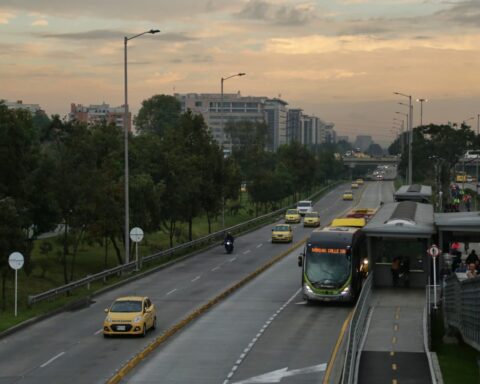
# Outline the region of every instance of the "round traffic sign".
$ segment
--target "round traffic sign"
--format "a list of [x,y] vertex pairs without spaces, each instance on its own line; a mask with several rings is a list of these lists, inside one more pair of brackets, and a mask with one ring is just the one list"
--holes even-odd
[[435,258],[440,254],[440,249],[434,243],[433,245],[429,247],[428,251],[429,255]]
[[17,270],[21,269],[24,264],[24,257],[21,253],[17,252],[14,252],[10,254],[9,259],[8,258],[9,265],[12,269]]
[[138,227],[135,227],[131,229],[130,234],[130,239],[134,242],[139,242],[143,239],[144,235],[144,234],[142,229]]

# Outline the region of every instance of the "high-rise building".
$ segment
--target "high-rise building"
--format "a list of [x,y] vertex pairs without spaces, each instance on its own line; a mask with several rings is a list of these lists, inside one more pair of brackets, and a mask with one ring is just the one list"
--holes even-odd
[[287,143],[290,143],[294,141],[301,142],[302,132],[302,122],[303,110],[299,108],[291,108],[293,109],[288,109],[287,114],[287,130],[286,134],[287,138]]
[[282,145],[287,144],[287,107],[288,103],[278,98],[268,99],[265,102],[265,108],[266,121],[268,128],[268,136],[269,140],[268,145],[268,149],[275,152]]
[[[110,105],[103,102],[102,104],[85,106],[79,104],[71,103],[71,110],[69,114],[69,120],[72,121],[74,120],[90,124],[94,124],[102,122],[113,123],[118,127],[123,129],[124,125],[124,106],[114,107],[110,107]],[[127,127],[130,132],[131,130],[131,113],[128,111],[127,122]]]

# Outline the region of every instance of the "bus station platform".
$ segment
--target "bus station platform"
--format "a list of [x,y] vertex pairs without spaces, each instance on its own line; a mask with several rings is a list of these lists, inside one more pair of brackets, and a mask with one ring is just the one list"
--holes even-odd
[[375,288],[372,292],[372,298],[367,332],[360,358],[358,377],[358,384],[397,383],[419,384],[432,383],[428,359],[424,348],[423,319],[426,298],[424,289],[399,288]]

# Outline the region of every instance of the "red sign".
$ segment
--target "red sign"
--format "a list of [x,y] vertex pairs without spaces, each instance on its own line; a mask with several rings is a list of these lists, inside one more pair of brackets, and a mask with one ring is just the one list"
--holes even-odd
[[427,253],[434,258],[438,257],[439,253],[440,255],[440,251],[439,247],[434,244],[428,248]]

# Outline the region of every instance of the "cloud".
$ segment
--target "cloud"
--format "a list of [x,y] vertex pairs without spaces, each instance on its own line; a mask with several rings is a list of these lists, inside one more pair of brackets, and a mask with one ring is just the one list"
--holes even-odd
[[367,74],[366,72],[355,72],[347,70],[337,69],[331,69],[329,70],[279,70],[267,72],[266,71],[265,76],[277,79],[286,80],[307,80],[311,81],[326,80],[331,80],[346,79],[359,76],[363,76]]
[[160,73],[156,72],[153,77],[148,78],[145,82],[146,84],[155,86],[178,81],[186,79],[185,78],[185,76],[181,74],[176,72],[172,72]]
[[0,24],[7,24],[9,23],[11,19],[15,18],[16,15],[13,12],[5,11],[0,10]]
[[278,4],[262,0],[250,0],[241,11],[236,14],[236,16],[242,19],[266,21],[275,24],[291,26],[301,26],[306,24],[316,18],[315,11],[315,7],[311,4],[288,5],[284,4]]
[[437,12],[434,16],[437,19],[441,21],[445,21],[453,23],[460,25],[471,25],[476,27],[480,26],[480,2],[477,0],[470,0],[468,1],[463,1],[459,3],[452,6],[451,8]]
[[47,20],[43,19],[40,19],[33,21],[31,25],[34,26],[48,26],[49,24]]

